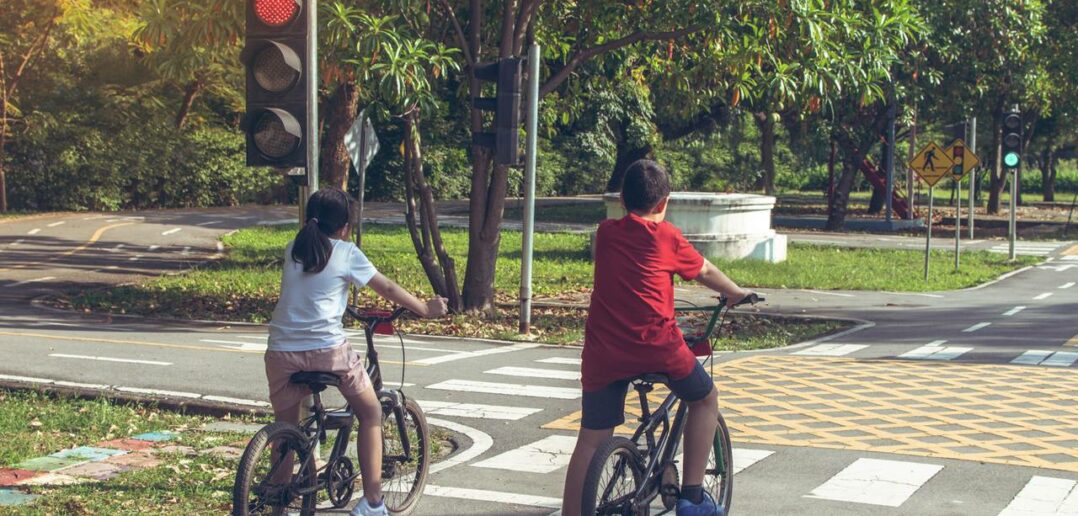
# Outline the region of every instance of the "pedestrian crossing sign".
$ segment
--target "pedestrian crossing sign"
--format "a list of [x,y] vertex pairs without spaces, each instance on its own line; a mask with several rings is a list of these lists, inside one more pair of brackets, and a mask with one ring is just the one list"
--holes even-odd
[[950,174],[951,178],[956,181],[960,181],[966,174],[980,164],[979,158],[966,145],[962,139],[957,139],[943,151],[947,156],[951,158],[953,163]]
[[949,177],[955,164],[950,154],[946,152],[934,142],[929,142],[914,157],[908,164],[911,169],[916,172],[921,179],[930,186],[934,186],[943,177]]

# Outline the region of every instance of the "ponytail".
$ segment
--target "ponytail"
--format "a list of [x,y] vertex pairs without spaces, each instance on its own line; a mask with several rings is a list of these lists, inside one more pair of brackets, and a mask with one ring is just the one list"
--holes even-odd
[[318,191],[309,198],[306,210],[307,220],[294,239],[291,257],[294,262],[302,264],[304,272],[313,273],[321,272],[326,266],[332,253],[333,245],[329,237],[336,234],[348,223],[351,206],[351,201],[345,193],[339,189],[327,188]]

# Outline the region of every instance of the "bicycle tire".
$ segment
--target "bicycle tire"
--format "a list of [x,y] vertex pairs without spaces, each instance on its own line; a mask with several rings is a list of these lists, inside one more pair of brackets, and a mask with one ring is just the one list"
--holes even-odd
[[[582,488],[581,513],[586,516],[603,515],[646,516],[649,511],[646,507],[640,512],[633,512],[633,497],[643,480],[642,459],[637,447],[631,440],[616,436],[607,439],[598,447],[589,464]],[[629,482],[620,488],[610,484],[615,481],[619,483]],[[610,499],[612,489],[617,489],[617,496]],[[611,475],[603,482],[607,470],[609,465]],[[630,478],[624,477],[628,473]]]
[[403,455],[403,445],[400,439],[396,421],[396,416],[390,407],[384,410],[382,426],[383,430],[383,464],[382,491],[387,509],[393,516],[406,516],[414,510],[426,484],[431,460],[430,453],[430,432],[424,414],[417,402],[407,398],[403,406],[413,459],[405,465],[400,459]]
[[[303,431],[296,425],[285,422],[275,422],[260,429],[249,442],[240,461],[233,489],[233,516],[244,516],[260,514],[284,514],[290,509],[298,509],[302,515],[314,514],[317,501],[317,493],[313,492],[299,497],[299,506],[294,505],[296,500],[289,491],[295,488],[307,488],[314,487],[317,481],[316,474],[307,468],[307,473],[299,479],[294,471],[289,486],[282,495],[279,490],[271,496],[278,496],[286,502],[283,506],[265,500],[256,492],[265,490],[262,481],[267,480],[260,475],[267,475],[275,468],[270,449],[271,442],[291,450],[284,455],[293,457],[293,464],[303,464],[310,459],[309,451],[305,449],[307,444]],[[262,459],[266,459],[266,469],[261,468]],[[255,500],[251,500],[252,493],[256,495]]]
[[[732,459],[732,447],[727,426],[720,412],[718,416],[718,424],[711,454],[705,471],[704,488],[712,497],[718,506],[724,508],[724,514],[729,514],[732,500],[733,482],[734,473]],[[717,467],[716,459],[722,459],[723,468]]]

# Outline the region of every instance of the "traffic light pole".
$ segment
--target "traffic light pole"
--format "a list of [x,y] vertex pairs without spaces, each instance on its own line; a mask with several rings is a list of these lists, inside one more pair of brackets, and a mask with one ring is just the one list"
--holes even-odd
[[318,42],[317,31],[317,0],[309,0],[303,3],[303,8],[307,10],[306,48],[304,78],[306,85],[306,132],[304,136],[306,140],[306,154],[307,196],[311,195],[318,190],[319,174],[318,166],[319,160],[318,107],[317,99],[318,85],[317,46]]
[[[969,233],[969,239],[974,239],[974,219],[977,175],[977,167],[974,167],[970,172],[969,199],[969,213],[968,217]],[[968,130],[968,135],[966,140],[969,148],[973,154],[976,154],[977,118],[973,117],[969,119]]]
[[523,220],[523,239],[520,303],[521,301],[519,331],[522,335],[530,333],[531,311],[531,291],[534,224],[535,185],[539,80],[539,46],[533,43],[529,48],[527,61],[528,71],[526,129],[527,133],[524,182],[525,198]]
[[927,223],[926,240],[924,266],[924,279],[927,280],[929,275],[929,264],[931,245],[933,214],[934,186],[929,186],[928,193],[928,204]]
[[1012,169],[1011,174],[1011,186],[1009,222],[1009,259],[1013,262],[1016,258],[1016,222],[1017,190],[1018,172],[1017,167]]

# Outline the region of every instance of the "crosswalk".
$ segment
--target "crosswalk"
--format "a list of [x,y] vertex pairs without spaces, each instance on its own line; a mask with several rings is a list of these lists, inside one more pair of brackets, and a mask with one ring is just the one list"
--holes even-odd
[[[968,358],[978,362],[1046,367],[1067,367],[1078,366],[1078,351],[1067,351],[1055,349],[1023,349],[947,345],[945,340],[936,340],[927,344],[912,346],[905,350],[894,354],[892,357],[907,360],[945,361],[962,361]],[[862,354],[875,358],[880,353],[871,349],[869,345],[861,344],[820,344],[790,352],[791,355],[825,357],[856,357]]]
[[[1030,256],[1047,256],[1060,247],[1060,244],[1055,242],[1016,242],[1015,247],[1016,254]],[[1009,254],[1009,243],[1004,242],[988,248],[990,252],[1002,254]]]
[[[520,421],[548,410],[534,405],[536,398],[579,400],[579,358],[530,354],[473,372],[468,379],[449,378],[424,386],[419,402],[428,415],[464,421],[489,420],[528,426],[528,438],[500,448],[496,445],[459,467],[456,478],[490,472],[502,481],[498,489],[478,489],[472,485],[458,487],[449,477],[435,478],[425,493],[430,496],[530,507],[534,514],[548,514],[561,503],[553,494],[559,492],[576,439],[575,433],[557,429],[536,429],[535,419]],[[753,489],[774,489],[776,472],[789,471],[812,476],[813,482],[793,492],[782,493],[789,501],[811,507],[813,503],[849,504],[851,513],[868,513],[874,509],[917,507],[938,494],[942,484],[949,487],[957,475],[967,475],[961,464],[921,457],[886,456],[819,450],[838,456],[806,471],[802,452],[795,447],[749,445],[734,442],[733,471],[743,497]],[[1008,490],[987,514],[1003,516],[1078,516],[1078,485],[1066,472],[1054,477],[1049,470],[1030,470],[1029,476],[1005,485]],[[898,356],[905,359],[954,360],[972,349],[939,341],[913,347]],[[1014,364],[1048,366],[1078,361],[1078,353],[1047,351],[1022,354]],[[845,356],[867,350],[868,344],[820,344],[790,352],[802,356]],[[504,401],[502,405],[425,400],[436,392],[466,392]]]

